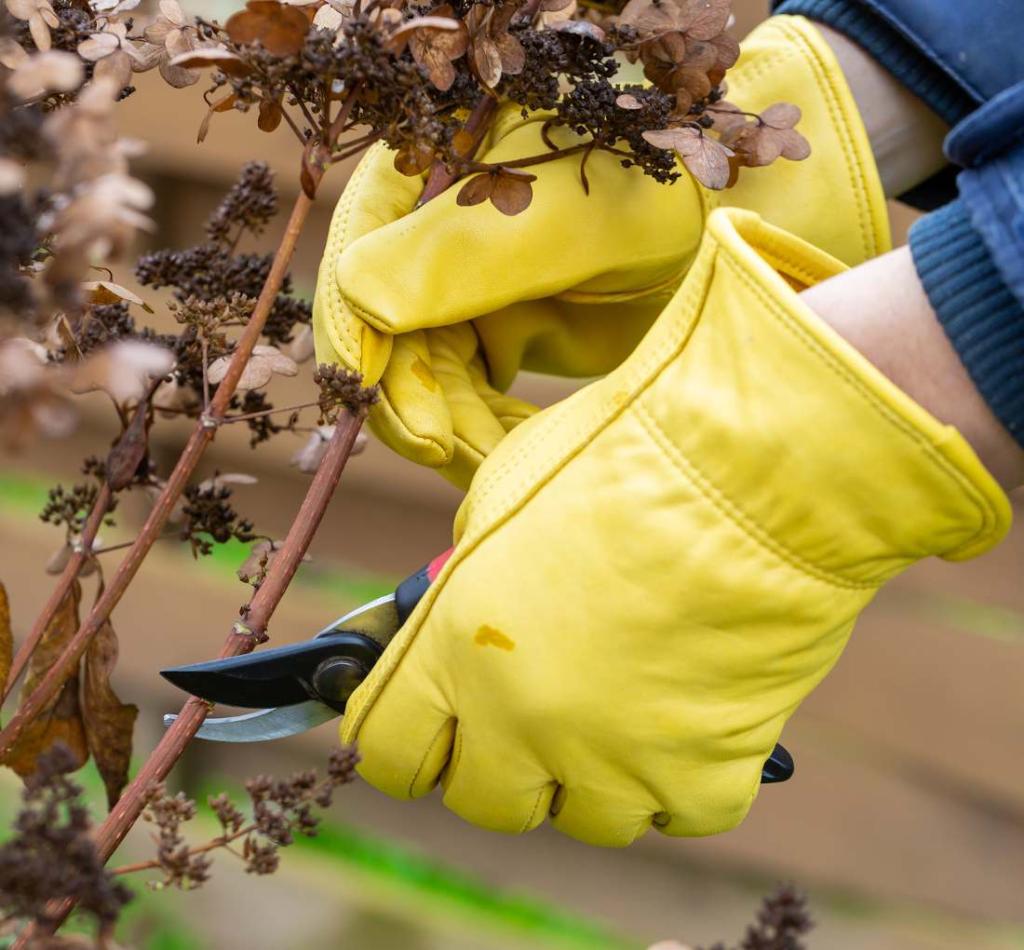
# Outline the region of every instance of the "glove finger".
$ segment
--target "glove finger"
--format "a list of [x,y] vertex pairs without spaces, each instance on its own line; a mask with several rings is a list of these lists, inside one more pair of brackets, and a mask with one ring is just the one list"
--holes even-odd
[[478,353],[467,367],[469,377],[477,394],[507,433],[539,411],[539,407],[533,404],[501,392],[491,386],[487,378],[487,370],[482,355]]
[[450,762],[441,779],[445,791],[443,800],[446,807],[470,823],[491,830],[512,834],[524,833],[541,824],[547,816],[557,783],[539,767],[534,759],[509,744],[489,736],[472,733],[465,723],[460,723]]
[[676,786],[664,795],[665,809],[655,817],[654,826],[662,833],[671,836],[704,836],[722,833],[736,827],[743,821],[759,791],[761,772],[766,754],[715,766],[714,774],[680,775]]
[[413,207],[422,188],[422,181],[401,176],[393,167],[393,154],[380,143],[369,149],[354,171],[334,211],[319,271],[313,309],[314,337],[318,362],[338,364],[363,374],[365,384],[372,385],[379,381],[389,358],[391,347],[390,337],[365,324],[346,302],[338,281],[337,262],[344,249],[360,237],[400,217]]
[[455,448],[452,416],[445,392],[434,371],[429,344],[423,330],[395,337],[390,359],[381,381],[381,399],[371,412],[369,421],[372,430],[379,439],[403,457],[422,465],[435,468],[446,466],[451,462]]
[[473,328],[466,323],[455,326],[431,330],[426,335],[429,343],[432,369],[444,395],[451,417],[453,440],[452,458],[444,470],[445,477],[460,487],[467,487],[479,465],[506,435],[506,430],[487,403],[479,395],[469,372],[468,364],[476,354],[477,341]]
[[[457,721],[436,677],[424,668],[420,652],[413,647],[396,661],[400,664],[380,686],[383,674],[377,668],[350,698],[341,727],[342,742],[358,744],[361,760],[357,770],[373,786],[395,798],[412,799],[428,794],[435,786],[450,757],[457,728]],[[377,667],[388,659],[386,654]]]
[[[625,847],[647,832],[658,809],[656,802],[643,803],[643,793],[639,791],[636,800],[613,798],[605,788],[593,785],[583,786],[568,785],[559,788],[552,805],[551,824],[560,831],[583,842],[604,847]],[[615,787],[611,782],[607,787]]]
[[[504,215],[488,202],[469,207],[455,205],[459,187],[453,187],[424,206],[348,245],[337,262],[337,275],[343,294],[356,315],[388,334],[455,323],[497,310],[515,301],[541,298],[584,285],[591,293],[643,293],[681,271],[680,259],[696,241],[681,239],[679,222],[686,222],[696,239],[702,224],[700,198],[687,177],[670,186],[660,184],[636,168],[622,169],[619,157],[597,151],[586,165],[592,191],[589,198],[581,186],[577,156],[545,164],[533,185],[533,198],[528,210],[513,216]],[[483,157],[490,163],[545,151],[537,122],[528,122],[511,132]],[[557,129],[554,136],[572,134]]]

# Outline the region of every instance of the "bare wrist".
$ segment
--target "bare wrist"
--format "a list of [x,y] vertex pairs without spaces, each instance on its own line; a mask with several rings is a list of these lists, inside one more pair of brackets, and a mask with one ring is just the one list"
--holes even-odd
[[909,248],[903,247],[804,291],[801,297],[814,311],[908,395],[939,420],[958,429],[996,479],[1008,490],[1024,484],[1024,450],[997,420],[974,385],[936,317],[916,272]]

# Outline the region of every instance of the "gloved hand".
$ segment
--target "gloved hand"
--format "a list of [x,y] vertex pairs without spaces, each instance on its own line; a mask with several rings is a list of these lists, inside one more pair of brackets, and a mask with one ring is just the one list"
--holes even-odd
[[807,308],[794,289],[837,274],[842,264],[748,212],[731,209],[712,213],[700,253],[681,288],[634,353],[615,372],[522,424],[484,462],[458,515],[455,554],[347,707],[341,734],[359,743],[366,780],[397,798],[421,797],[440,780],[446,806],[473,823],[504,832],[524,832],[545,820],[584,842],[627,845],[652,825],[671,835],[704,835],[730,829],[744,817],[758,791],[760,770],[789,716],[836,662],[858,615],[882,584],[921,557],[968,558],[993,546],[1009,528],[1009,501],[960,434],[927,414]]
[[[889,249],[885,203],[864,128],[836,60],[814,25],[800,17],[776,16],[749,35],[738,63],[729,73],[730,99],[756,111],[776,101],[794,101],[804,112],[799,128],[812,144],[812,157],[802,162],[778,161],[769,167],[742,171],[738,185],[725,192],[708,192],[686,174],[673,186],[659,184],[636,169],[623,169],[614,155],[594,152],[588,163],[589,197],[580,185],[578,160],[571,158],[534,167],[534,200],[525,213],[507,218],[490,205],[456,207],[457,186],[410,215],[422,188],[422,179],[402,176],[393,167],[393,152],[377,147],[359,164],[336,210],[320,272],[314,314],[318,361],[341,363],[382,385],[382,398],[369,419],[376,434],[402,455],[438,469],[464,487],[481,461],[507,433],[536,408],[503,394],[521,368],[572,377],[607,373],[629,354],[673,293],[694,255],[708,212],[721,202],[752,209],[852,265]],[[486,162],[542,153],[541,117],[523,121],[518,106],[506,106],[485,147]]]

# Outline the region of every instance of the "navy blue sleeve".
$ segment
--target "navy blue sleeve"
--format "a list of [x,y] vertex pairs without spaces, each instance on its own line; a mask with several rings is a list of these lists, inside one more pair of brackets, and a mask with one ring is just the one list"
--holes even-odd
[[953,128],[944,146],[952,166],[901,198],[924,210],[943,207],[919,220],[909,233],[915,266],[939,320],[980,393],[1008,431],[1024,446],[1024,1],[1015,0],[773,0],[774,12],[803,15],[833,27],[858,44]]
[[[802,15],[832,27],[863,47],[873,58],[952,127],[997,94],[1024,79],[1024,4],[1019,0],[799,0],[773,0],[774,12]],[[931,210],[956,198],[955,170],[949,167],[900,198],[920,210]]]
[[998,95],[958,125],[946,140],[947,155],[964,169],[957,178],[961,199],[919,220],[911,230],[910,243],[916,268],[935,311],[967,370],[991,409],[1020,444],[1024,445],[1024,81]]

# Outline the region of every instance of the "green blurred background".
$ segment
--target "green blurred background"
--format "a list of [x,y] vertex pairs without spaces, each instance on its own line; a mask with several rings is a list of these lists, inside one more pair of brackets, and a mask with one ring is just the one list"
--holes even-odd
[[[704,841],[649,836],[623,852],[588,848],[543,828],[520,839],[479,832],[443,810],[437,796],[412,804],[395,803],[361,784],[342,790],[318,840],[284,851],[281,871],[269,879],[248,877],[229,854],[217,857],[212,881],[197,892],[141,893],[122,929],[126,944],[151,948],[300,948],[314,945],[379,950],[641,947],[668,936],[695,943],[738,939],[761,896],[779,880],[795,881],[809,892],[818,926],[810,945],[827,949],[1024,948],[1024,710],[1020,700],[1024,669],[1024,532],[1018,527],[1001,549],[966,565],[923,563],[896,582],[870,607],[838,667],[791,722],[783,738],[799,762],[793,782],[764,790],[747,822],[734,832]],[[276,644],[305,638],[354,605],[383,590],[447,546],[459,495],[438,477],[398,460],[373,441],[347,472],[312,553],[271,626]],[[123,697],[141,706],[135,746],[140,758],[157,740],[162,715],[180,699],[155,673],[160,667],[212,656],[247,592],[233,576],[246,551],[229,545],[201,562],[162,542],[114,615],[123,650],[117,684]],[[149,73],[121,108],[125,133],[151,143],[137,167],[156,190],[159,245],[193,244],[200,223],[244,161],[263,157],[277,169],[285,201],[296,189],[296,153],[286,133],[262,136],[248,116],[219,115],[206,144],[194,144],[204,110],[199,89],[173,91]],[[86,401],[82,427],[67,442],[38,444],[0,463],[0,577],[11,592],[16,637],[23,636],[52,582],[42,569],[60,538],[35,518],[49,484],[74,481],[81,457],[104,449],[114,434],[102,400]],[[252,454],[242,432],[223,431],[202,469],[256,473],[260,483],[238,490],[238,508],[268,534],[282,536],[309,481],[286,463],[297,445],[284,436]],[[322,765],[337,737],[330,725],[301,737],[256,748],[193,744],[171,784],[196,796],[238,786],[246,776]],[[323,192],[294,264],[297,288],[310,295],[331,208],[349,169],[341,169]],[[566,383],[530,377],[517,384],[521,393],[545,404],[570,391]],[[169,465],[187,430],[169,422],[155,448],[162,466]],[[280,405],[310,398],[309,366],[278,390]],[[765,15],[767,3],[736,0],[738,36]],[[106,543],[130,538],[142,511],[128,503]],[[130,837],[119,860],[138,860],[153,850],[144,825]],[[0,811],[8,817],[17,801],[17,781],[0,774]],[[235,5],[193,2],[193,11],[216,16]],[[901,239],[911,214],[894,205],[894,228]],[[101,813],[97,781],[89,774],[90,796]],[[198,840],[213,827],[197,823]]]

